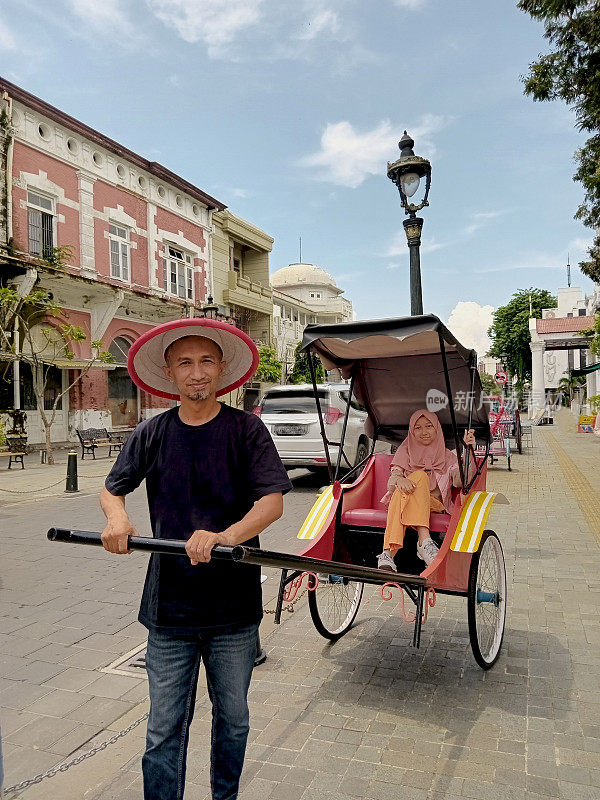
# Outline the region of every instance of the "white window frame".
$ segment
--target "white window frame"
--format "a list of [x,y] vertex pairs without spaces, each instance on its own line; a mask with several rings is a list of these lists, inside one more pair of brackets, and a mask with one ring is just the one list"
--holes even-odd
[[167,294],[190,303],[194,303],[194,255],[175,245],[165,243],[163,257],[163,286]]
[[131,252],[129,234],[129,230],[122,225],[109,221],[109,250],[110,272],[111,277],[126,283],[131,283]]
[[[33,187],[28,187],[27,192],[27,216],[28,250],[29,254],[43,259],[46,255],[47,250],[56,246],[56,217],[55,198],[40,191]],[[50,222],[50,237],[51,241],[44,242],[44,217],[49,218]],[[39,224],[37,226],[39,234],[36,238],[32,238],[32,219],[34,215],[38,215]],[[37,239],[38,248],[32,248],[32,244]]]

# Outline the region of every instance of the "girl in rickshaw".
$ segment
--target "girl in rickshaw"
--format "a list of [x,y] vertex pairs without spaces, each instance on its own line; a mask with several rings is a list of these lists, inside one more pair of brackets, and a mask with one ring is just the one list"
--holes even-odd
[[[457,454],[446,448],[442,429],[437,415],[424,409],[414,412],[410,419],[408,436],[395,453],[391,466],[391,471],[386,493],[380,502],[389,506],[384,541],[384,550],[378,557],[378,567],[398,571],[393,558],[403,545],[406,527],[414,528],[418,534],[417,555],[428,566],[437,556],[439,549],[430,537],[429,522],[431,512],[450,513],[452,504],[451,488],[462,487]],[[475,448],[474,430],[467,430],[464,436],[465,445]]]

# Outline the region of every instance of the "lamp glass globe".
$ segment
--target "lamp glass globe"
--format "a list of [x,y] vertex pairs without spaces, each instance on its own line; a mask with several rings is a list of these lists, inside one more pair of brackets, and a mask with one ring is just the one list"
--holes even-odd
[[408,197],[412,197],[419,187],[420,182],[420,178],[418,174],[414,172],[408,172],[401,176],[400,180],[403,192]]

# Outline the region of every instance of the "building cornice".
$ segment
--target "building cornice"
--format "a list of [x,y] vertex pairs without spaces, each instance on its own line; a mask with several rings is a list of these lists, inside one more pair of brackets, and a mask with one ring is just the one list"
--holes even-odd
[[273,288],[273,301],[280,301],[312,315],[316,313],[313,307],[301,300],[280,290]]
[[60,124],[160,179],[183,191],[203,204],[209,209],[225,210],[226,206],[185,179],[158,163],[146,159],[115,141],[10,82],[0,76],[0,92],[5,92],[13,99],[21,103],[36,112]]
[[249,222],[227,210],[223,210],[213,215],[213,222],[224,232],[228,234],[234,239],[255,249],[270,252],[274,243],[274,239],[261,229]]

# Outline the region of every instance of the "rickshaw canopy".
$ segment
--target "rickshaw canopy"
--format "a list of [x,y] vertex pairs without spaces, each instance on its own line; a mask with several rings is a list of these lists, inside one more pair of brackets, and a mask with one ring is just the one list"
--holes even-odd
[[410,417],[416,409],[425,408],[436,412],[448,442],[454,438],[451,409],[452,405],[458,431],[466,429],[470,423],[478,440],[488,442],[490,435],[488,414],[477,366],[477,355],[475,351],[464,347],[435,314],[399,318],[335,324],[314,324],[306,327],[301,349],[318,354],[326,369],[339,369],[344,380],[354,378],[354,395],[364,406],[368,414],[366,430],[369,435],[392,442],[402,441],[407,434]]

